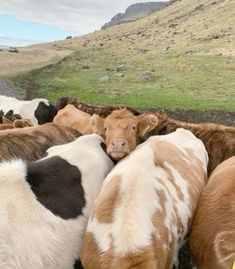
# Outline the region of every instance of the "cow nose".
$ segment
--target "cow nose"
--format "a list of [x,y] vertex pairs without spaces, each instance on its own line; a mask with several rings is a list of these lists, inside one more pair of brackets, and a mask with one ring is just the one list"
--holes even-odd
[[126,145],[126,141],[123,139],[115,139],[111,141],[112,146],[115,147],[119,148],[125,146]]

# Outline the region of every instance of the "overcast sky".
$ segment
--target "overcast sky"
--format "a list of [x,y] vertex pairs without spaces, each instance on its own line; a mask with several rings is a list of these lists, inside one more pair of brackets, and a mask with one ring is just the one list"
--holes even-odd
[[[21,39],[21,41],[26,40],[34,42],[41,41],[51,41],[57,39],[61,39],[68,35],[82,35],[98,29],[106,22],[110,20],[113,15],[120,12],[124,12],[127,7],[132,4],[142,2],[151,2],[147,0],[143,1],[144,0],[0,0],[0,45],[3,39]],[[161,0],[165,2],[168,0]]]

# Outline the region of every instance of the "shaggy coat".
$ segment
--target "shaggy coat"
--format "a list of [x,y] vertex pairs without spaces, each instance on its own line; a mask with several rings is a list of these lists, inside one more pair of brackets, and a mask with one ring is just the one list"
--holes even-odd
[[158,121],[158,125],[149,135],[163,134],[167,134],[173,132],[178,128],[182,128],[190,130],[196,137],[202,140],[205,146],[209,156],[208,172],[209,176],[213,170],[221,163],[225,160],[235,155],[235,127],[231,127],[212,123],[191,123],[175,120],[167,117],[167,115],[163,113],[157,113]]
[[68,269],[79,268],[79,256],[80,248],[88,218],[95,199],[99,192],[104,178],[114,165],[103,149],[103,140],[100,136],[93,134],[91,135],[83,136],[70,143],[64,145],[54,146],[47,151],[47,157],[36,162],[31,163],[27,163],[21,160],[16,160],[9,162],[4,162],[0,164],[0,195],[1,199],[0,208],[0,268],[5,269]]
[[66,127],[61,126],[57,126],[56,124],[50,123],[38,126],[28,127],[21,129],[2,130],[0,133],[0,161],[20,158],[26,160],[36,160],[44,156],[46,150],[50,147],[54,145],[62,144],[70,142],[77,138],[80,134],[79,132],[73,129]]
[[153,136],[144,143],[140,145],[127,157],[118,163],[106,178],[101,191],[97,199],[89,220],[81,252],[81,259],[84,269],[168,269],[178,265],[177,254],[189,229],[191,221],[195,211],[197,202],[206,181],[208,156],[203,143],[187,130],[179,129],[172,134],[161,136]]
[[85,112],[91,115],[96,114],[100,116],[101,117],[107,117],[110,113],[111,115],[112,111],[122,108],[126,108],[127,109],[135,115],[139,115],[140,113],[139,111],[130,107],[118,106],[118,107],[103,105],[95,105],[89,104],[82,102],[76,101],[78,100],[72,97],[62,97],[57,101],[56,106],[56,108],[59,110],[63,108],[68,104],[72,104],[73,105],[80,110]]
[[235,259],[235,156],[234,156],[220,164],[213,172],[209,179],[209,181],[203,192],[198,204],[197,211],[193,223],[191,232],[189,238],[190,245],[192,254],[195,260],[198,269],[231,269]]

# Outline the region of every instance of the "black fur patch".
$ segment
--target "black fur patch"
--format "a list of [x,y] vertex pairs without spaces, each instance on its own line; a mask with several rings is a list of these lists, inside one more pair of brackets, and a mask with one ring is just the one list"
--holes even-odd
[[57,111],[56,107],[54,105],[50,104],[48,105],[41,101],[38,105],[34,113],[34,115],[37,119],[38,120],[38,124],[43,124],[48,122],[52,122],[55,115],[56,115]]
[[181,269],[192,269],[193,267],[192,257],[191,256],[190,249],[188,241],[186,241],[182,247],[180,249],[178,255],[179,264],[178,268]]
[[4,116],[9,119],[13,116],[14,112],[13,110],[9,110],[7,113],[6,112]]
[[73,269],[83,269],[83,267],[80,260],[76,260],[74,264]]
[[81,184],[81,173],[77,167],[70,164],[65,160],[57,156],[52,157],[38,162],[28,163],[28,174],[26,180],[30,185],[32,190],[36,196],[39,202],[45,206],[49,210],[54,214],[59,216],[64,219],[68,219],[75,218],[82,214],[82,210],[85,205],[85,199],[84,192],[83,188]]

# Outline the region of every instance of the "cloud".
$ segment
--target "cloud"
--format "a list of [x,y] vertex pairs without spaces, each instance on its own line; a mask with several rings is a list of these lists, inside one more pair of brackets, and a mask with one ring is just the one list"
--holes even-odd
[[5,34],[0,34],[0,42],[1,46],[24,46],[28,45],[43,42],[38,40],[34,40],[23,38],[17,38],[9,36],[3,35]]
[[7,1],[0,1],[0,14],[11,15],[19,19],[26,20],[32,22],[41,23],[57,27],[61,29],[72,31],[79,35],[88,33],[98,29],[105,23],[111,19],[111,17],[117,13],[122,12],[131,4],[139,2],[147,2],[147,0],[71,0],[20,0],[9,0]]

